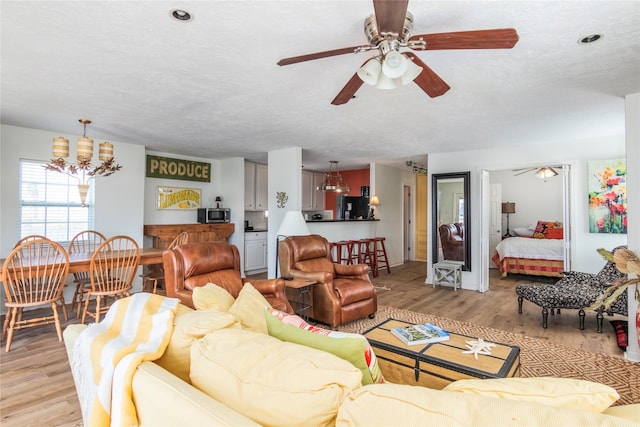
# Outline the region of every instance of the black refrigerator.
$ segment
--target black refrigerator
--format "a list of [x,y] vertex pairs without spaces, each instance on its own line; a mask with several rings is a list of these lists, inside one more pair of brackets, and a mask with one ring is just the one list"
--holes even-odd
[[358,197],[354,196],[336,195],[336,219],[340,220],[344,220],[367,219],[369,214],[369,197]]

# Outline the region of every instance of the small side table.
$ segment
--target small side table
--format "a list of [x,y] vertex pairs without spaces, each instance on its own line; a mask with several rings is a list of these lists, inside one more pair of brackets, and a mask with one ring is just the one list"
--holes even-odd
[[312,285],[316,284],[316,281],[296,278],[284,281],[286,287],[292,289],[297,290],[297,296],[296,300],[291,300],[289,301],[293,309],[295,314],[301,316],[306,322],[309,319],[308,312],[312,306],[309,292]]
[[454,261],[443,261],[433,265],[434,271],[433,289],[437,285],[447,284],[448,285],[453,285],[455,292],[459,285],[461,288],[462,268],[462,263]]

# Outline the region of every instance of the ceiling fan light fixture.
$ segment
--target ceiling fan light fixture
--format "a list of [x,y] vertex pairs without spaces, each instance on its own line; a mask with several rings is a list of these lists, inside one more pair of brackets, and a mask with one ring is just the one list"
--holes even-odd
[[385,55],[382,66],[382,73],[386,76],[392,79],[397,78],[403,75],[406,71],[408,67],[408,60],[405,56],[400,53],[396,51],[390,51]]
[[544,167],[539,169],[535,172],[536,177],[543,179],[549,178],[558,175],[557,171],[556,171],[552,168],[548,167]]
[[411,60],[407,58],[407,70],[399,78],[402,84],[402,85],[406,85],[414,81],[417,76],[423,71],[423,68],[417,65]]
[[378,79],[377,83],[375,87],[378,89],[382,89],[386,90],[398,88],[398,84],[396,84],[396,79],[388,77],[383,73],[381,73]]
[[357,72],[358,77],[365,83],[374,86],[376,85],[381,72],[382,66],[377,58],[372,58],[364,64]]

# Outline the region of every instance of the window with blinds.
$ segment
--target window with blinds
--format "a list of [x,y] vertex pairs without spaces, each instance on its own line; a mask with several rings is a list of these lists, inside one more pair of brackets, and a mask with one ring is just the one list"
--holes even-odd
[[21,159],[20,164],[20,180],[19,184],[20,212],[19,218],[20,238],[32,234],[44,235],[51,239],[60,243],[69,242],[74,235],[81,231],[93,228],[93,204],[91,204],[93,187],[90,187],[90,193],[87,198],[87,206],[82,208],[76,179],[65,174],[45,169],[46,162],[33,160]]

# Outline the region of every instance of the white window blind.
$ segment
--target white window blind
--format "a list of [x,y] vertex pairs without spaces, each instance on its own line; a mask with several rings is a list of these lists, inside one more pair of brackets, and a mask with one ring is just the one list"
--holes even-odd
[[[74,235],[81,231],[93,228],[93,218],[92,193],[87,199],[87,207],[82,207],[77,186],[77,180],[65,174],[45,169],[46,162],[33,160],[21,159],[20,164],[20,213],[19,218],[20,238],[32,234],[44,235],[49,238],[60,243],[69,242]],[[90,192],[94,191],[92,186]]]

